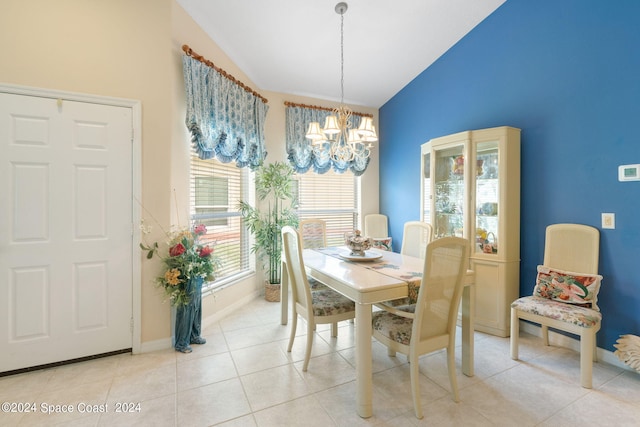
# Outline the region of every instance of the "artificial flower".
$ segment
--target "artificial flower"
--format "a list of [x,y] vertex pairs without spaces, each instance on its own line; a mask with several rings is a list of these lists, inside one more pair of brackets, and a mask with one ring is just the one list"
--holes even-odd
[[[191,229],[181,229],[168,235],[168,252],[166,256],[159,255],[166,269],[164,273],[155,280],[158,286],[164,290],[168,298],[173,305],[187,305],[191,299],[186,290],[188,282],[193,278],[201,278],[208,281],[215,280],[215,274],[220,266],[220,260],[213,255],[213,247],[209,244],[205,244],[200,241],[201,236],[206,235],[207,229],[205,225],[199,224]],[[159,253],[158,243],[150,245],[141,244],[140,247],[147,252],[147,258],[152,258],[155,253]]]
[[182,243],[178,243],[170,248],[169,251],[169,255],[172,257],[176,257],[181,255],[185,252],[186,248],[185,247]]

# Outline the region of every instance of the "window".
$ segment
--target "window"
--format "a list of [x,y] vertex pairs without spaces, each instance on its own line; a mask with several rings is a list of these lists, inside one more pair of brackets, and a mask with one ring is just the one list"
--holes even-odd
[[229,210],[229,177],[204,176],[195,176],[195,214],[200,220],[199,222],[211,227],[216,226],[224,226],[228,225],[228,217],[217,218],[213,215],[208,214],[224,213]]
[[192,149],[190,178],[191,188],[190,208],[193,222],[205,224],[207,228],[207,234],[201,239],[205,242],[215,242],[214,250],[223,262],[214,282],[209,284],[208,288],[220,286],[240,276],[249,272],[252,267],[250,262],[249,237],[242,224],[241,217],[236,208],[238,200],[247,200],[249,177],[249,168],[239,168],[233,163],[223,163],[216,159],[201,160]]
[[327,243],[330,246],[344,245],[344,234],[357,228],[359,211],[359,178],[354,176],[352,172],[338,173],[332,170],[324,174],[318,174],[310,171],[304,174],[297,174],[295,191],[299,204],[299,219],[319,218],[326,220]]

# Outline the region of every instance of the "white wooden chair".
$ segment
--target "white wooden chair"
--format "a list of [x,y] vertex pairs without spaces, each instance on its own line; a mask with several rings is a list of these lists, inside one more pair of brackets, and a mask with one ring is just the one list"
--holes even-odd
[[299,230],[302,241],[302,247],[306,249],[309,248],[322,248],[327,246],[326,237],[326,221],[319,219],[307,219],[299,221]]
[[365,216],[364,233],[366,237],[377,238],[384,238],[389,236],[388,229],[388,219],[386,215],[380,214],[369,214]]
[[422,280],[416,304],[395,307],[383,306],[384,310],[373,313],[373,336],[380,342],[387,346],[389,355],[393,356],[397,352],[407,355],[410,363],[411,386],[415,413],[418,419],[423,417],[419,388],[419,356],[446,348],[448,371],[454,400],[458,402],[459,398],[455,368],[455,339],[457,315],[463,287],[463,279],[468,261],[470,248],[468,240],[456,237],[446,237],[432,242],[427,246]]
[[431,242],[433,234],[433,230],[431,225],[427,223],[419,221],[409,221],[404,224],[403,237],[401,249],[402,254],[420,258],[424,258],[427,244]]
[[298,314],[304,318],[307,324],[307,339],[303,371],[307,371],[310,358],[314,332],[316,324],[332,324],[332,337],[338,336],[337,322],[355,318],[355,303],[346,297],[327,287],[317,290],[312,290],[308,282],[302,254],[302,249],[300,235],[293,227],[285,226],[281,232],[290,287],[292,291],[292,312],[293,312],[289,344],[287,351],[291,351],[296,334]]
[[518,360],[519,320],[523,319],[540,324],[544,344],[549,346],[548,335],[549,327],[575,334],[580,337],[580,359],[581,385],[585,388],[592,388],[592,370],[593,362],[596,358],[596,334],[600,329],[602,316],[597,305],[597,296],[602,276],[598,275],[599,247],[599,231],[593,227],[576,224],[555,224],[547,227],[546,232],[543,266],[538,266],[538,273],[533,295],[520,298],[511,304],[511,325],[510,350],[512,359]]
[[365,216],[364,221],[364,235],[371,238],[373,241],[373,247],[378,249],[392,251],[392,239],[389,235],[388,228],[388,219],[386,215],[380,214],[370,214]]

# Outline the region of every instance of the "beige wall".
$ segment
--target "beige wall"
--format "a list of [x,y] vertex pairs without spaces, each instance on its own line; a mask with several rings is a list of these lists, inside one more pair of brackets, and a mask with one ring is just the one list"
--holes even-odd
[[[162,228],[168,229],[170,224],[188,222],[188,137],[184,124],[184,94],[181,65],[181,44],[186,44],[268,98],[270,107],[265,130],[269,161],[284,160],[284,100],[330,106],[334,104],[309,98],[297,97],[262,91],[211,41],[174,0],[2,0],[0,19],[0,82],[4,83],[138,100],[142,102],[142,192],[143,218],[148,224],[155,225],[148,241],[163,240]],[[153,284],[153,279],[160,271],[159,262],[142,260],[141,342],[145,343],[166,342],[170,336],[170,310]],[[224,313],[227,307],[260,290],[262,281],[253,277],[237,285],[227,288],[204,300],[204,316]],[[378,162],[376,149],[370,167],[363,180],[365,212],[376,212],[378,205]],[[373,113],[377,124],[377,110],[355,107],[357,111]]]
[[[171,0],[100,0],[96,1],[76,0],[3,0],[0,15],[0,48],[3,58],[0,62],[0,81],[12,84],[139,100],[142,104],[142,204],[163,226],[169,223],[170,194],[168,190],[171,177],[170,171],[172,100],[171,86],[173,57],[170,44]],[[169,337],[168,309],[151,282],[159,267],[156,262],[142,262],[142,342]]]

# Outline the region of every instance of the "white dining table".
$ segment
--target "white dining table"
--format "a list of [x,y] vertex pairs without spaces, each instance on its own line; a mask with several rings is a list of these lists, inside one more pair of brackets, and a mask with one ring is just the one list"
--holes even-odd
[[[350,250],[345,247],[306,249],[302,252],[307,274],[356,302],[356,316],[355,320],[356,338],[355,344],[357,412],[360,417],[367,418],[373,415],[372,394],[373,385],[372,374],[372,304],[399,299],[409,296],[412,284],[419,283],[425,260],[393,252],[371,249],[367,254],[379,254],[380,258],[370,261],[360,262],[343,259],[341,255],[349,256]],[[461,304],[462,356],[462,372],[468,376],[474,376],[474,327],[473,323],[475,299],[474,272],[467,270]],[[288,319],[288,275],[283,267],[281,285],[281,323],[286,326]]]

